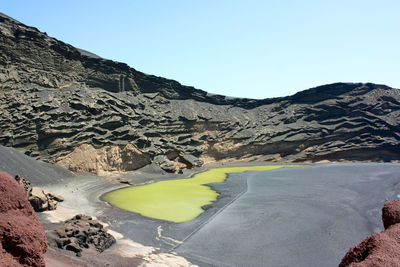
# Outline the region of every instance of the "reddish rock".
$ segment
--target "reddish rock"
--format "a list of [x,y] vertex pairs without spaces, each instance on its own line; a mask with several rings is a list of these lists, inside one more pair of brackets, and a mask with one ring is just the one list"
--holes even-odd
[[372,235],[368,237],[358,245],[350,249],[344,257],[338,267],[373,267],[377,266],[382,267],[400,267],[400,221],[400,201],[394,201],[385,204],[382,210],[382,219],[386,230],[380,233]]
[[338,267],[377,267],[375,266],[384,267],[400,267],[400,224],[396,224],[385,231],[380,233],[369,236],[365,240],[355,247],[351,248],[344,257]]
[[43,228],[26,197],[26,194],[23,187],[16,182],[8,173],[0,172],[0,266],[45,266],[44,255],[47,249],[47,243]]
[[385,204],[383,208],[382,209],[382,218],[384,226],[385,229],[390,228],[388,227],[394,224],[399,223],[400,223],[400,200],[396,200],[398,201],[393,201]]

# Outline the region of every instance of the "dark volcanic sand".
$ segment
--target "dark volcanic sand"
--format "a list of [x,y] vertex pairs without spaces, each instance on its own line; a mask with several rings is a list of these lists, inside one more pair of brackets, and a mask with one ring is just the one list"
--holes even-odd
[[232,174],[229,179],[237,179],[245,175],[248,180],[248,191],[228,207],[179,247],[175,251],[192,262],[204,266],[337,266],[349,248],[357,244],[367,236],[383,229],[380,213],[385,200],[397,199],[397,194],[400,190],[398,183],[400,179],[400,165],[390,164],[374,164],[331,164],[300,168],[289,168],[263,172],[253,172],[245,174]]
[[36,160],[25,155],[21,152],[16,149],[8,147],[0,146],[0,171],[8,172],[11,176],[20,175],[28,179],[34,186],[38,186],[50,184],[57,184],[64,180],[68,181],[67,180],[71,177],[77,176],[74,173],[58,166]]

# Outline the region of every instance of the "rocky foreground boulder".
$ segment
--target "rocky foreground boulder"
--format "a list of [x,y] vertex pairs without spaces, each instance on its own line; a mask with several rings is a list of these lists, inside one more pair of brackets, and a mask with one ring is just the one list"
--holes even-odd
[[382,217],[384,228],[387,229],[392,225],[400,223],[400,201],[394,201],[392,202],[386,203],[382,209]]
[[384,226],[386,230],[380,233],[375,234],[368,237],[358,245],[350,249],[344,257],[338,267],[400,267],[400,254],[399,250],[400,246],[400,200],[391,202],[385,204],[382,210],[382,215]]
[[45,266],[44,255],[47,249],[47,243],[44,231],[41,224],[26,197],[26,194],[23,187],[19,185],[13,177],[4,172],[0,172],[0,266]]
[[34,210],[39,212],[42,211],[50,210],[54,210],[57,208],[58,202],[60,202],[64,201],[63,197],[60,196],[54,193],[48,191],[42,188],[36,187],[32,187],[32,189],[30,192],[28,199]]
[[64,222],[58,227],[55,230],[48,233],[49,244],[54,247],[69,250],[75,252],[77,256],[81,256],[82,251],[85,249],[94,249],[99,252],[102,252],[113,245],[116,241],[116,239],[106,231],[101,223],[89,216],[85,215],[76,215],[76,216]]
[[[75,171],[105,172],[112,171],[130,171],[155,162],[166,171],[173,172],[199,164],[223,159],[305,161],[338,160],[361,160],[384,161],[398,160],[400,156],[400,91],[387,86],[369,83],[338,83],[321,86],[300,92],[292,96],[261,100],[234,98],[211,94],[179,83],[175,81],[142,73],[125,64],[97,57],[53,38],[35,28],[27,26],[0,14],[0,145],[17,148],[30,156],[63,166]],[[172,159],[168,157],[177,153],[183,157]]]
[[64,198],[54,193],[50,192],[45,189],[38,187],[31,187],[31,182],[20,175],[15,175],[15,180],[24,188],[28,200],[34,209],[35,211],[39,212],[49,210],[56,210],[58,203],[64,201]]

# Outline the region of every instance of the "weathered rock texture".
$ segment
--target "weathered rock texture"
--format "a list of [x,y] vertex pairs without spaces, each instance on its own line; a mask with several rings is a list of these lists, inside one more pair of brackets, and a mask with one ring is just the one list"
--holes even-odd
[[[181,159],[169,159],[168,155],[175,152],[210,161],[229,158],[246,159],[303,161],[336,160],[340,159],[386,161],[400,158],[399,142],[400,138],[400,91],[383,85],[354,83],[338,83],[313,88],[288,97],[259,100],[232,98],[210,94],[192,87],[184,86],[175,81],[142,73],[124,64],[97,57],[50,37],[34,29],[0,15],[0,132],[0,145],[11,146],[23,151],[28,155],[65,166],[72,170],[97,172],[133,170],[157,158],[158,164],[166,170],[175,171],[192,166]],[[86,158],[83,162],[77,159]]]
[[38,212],[42,211],[51,210],[56,210],[58,203],[64,201],[63,197],[39,187],[31,187],[31,182],[20,175],[17,175],[14,177],[18,184],[19,184],[24,188],[27,198],[34,210]]
[[130,144],[122,146],[104,146],[97,149],[89,144],[82,144],[73,150],[70,154],[61,157],[56,160],[56,164],[71,170],[78,172],[94,172],[100,175],[108,172],[124,170],[134,170],[143,167],[151,162],[149,154],[143,153],[134,146]]
[[26,198],[26,194],[22,186],[17,183],[8,173],[0,172],[0,266],[45,266],[44,255],[47,249],[47,241],[41,224]]
[[384,225],[386,230],[380,233],[369,236],[365,240],[355,247],[351,248],[344,257],[338,267],[373,267],[377,266],[382,267],[400,267],[400,255],[399,251],[400,243],[400,201],[386,203],[382,210],[382,214]]
[[386,203],[382,209],[382,217],[384,228],[387,229],[392,225],[395,224],[400,223],[400,200],[396,201],[394,201],[392,202]]
[[69,250],[75,252],[77,256],[81,256],[82,250],[92,248],[100,252],[101,252],[110,247],[116,242],[115,238],[104,230],[102,225],[97,221],[92,219],[92,217],[84,215],[77,215],[71,219],[66,221],[60,226],[50,233],[48,234],[50,246],[51,245],[58,248]]
[[20,175],[17,175],[14,177],[18,184],[22,186],[24,189],[26,193],[26,195],[28,198],[32,190],[31,186],[31,182],[28,180],[24,178]]
[[57,208],[58,202],[60,202],[64,201],[63,197],[60,196],[54,193],[48,191],[42,188],[36,187],[32,187],[32,188],[28,197],[28,199],[34,210],[39,212],[42,211],[50,210],[54,210]]

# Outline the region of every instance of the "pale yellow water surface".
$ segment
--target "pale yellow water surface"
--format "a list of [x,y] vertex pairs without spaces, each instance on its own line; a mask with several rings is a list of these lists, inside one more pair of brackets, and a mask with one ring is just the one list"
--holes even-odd
[[197,174],[191,178],[162,181],[147,185],[127,187],[110,192],[102,196],[102,200],[109,202],[110,204],[119,208],[140,214],[147,217],[179,223],[189,221],[195,218],[204,211],[201,207],[205,205],[210,204],[217,199],[218,193],[204,184],[223,182],[226,178],[228,173],[251,171],[262,171],[276,169],[284,167],[298,167],[294,165],[277,165],[273,166],[252,166],[242,167],[216,168]]

